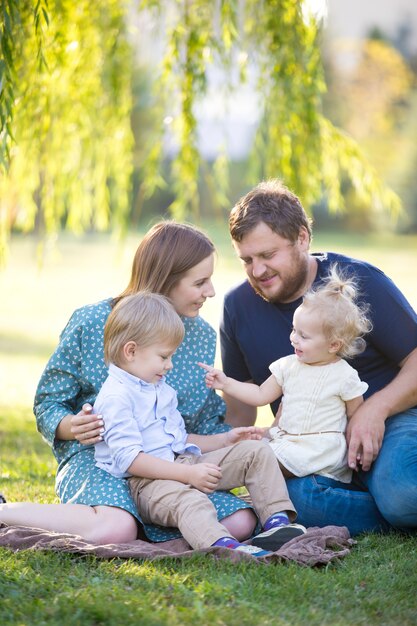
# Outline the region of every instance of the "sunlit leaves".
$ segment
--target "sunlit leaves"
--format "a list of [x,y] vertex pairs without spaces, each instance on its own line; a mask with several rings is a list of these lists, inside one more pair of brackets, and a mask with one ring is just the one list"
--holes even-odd
[[111,226],[120,230],[126,227],[129,204],[129,189],[132,166],[132,136],[130,126],[131,98],[131,51],[126,38],[126,5],[118,0],[95,3],[79,0],[75,3],[70,0],[39,0],[31,8],[19,6],[20,26],[13,31],[14,49],[20,52],[14,59],[14,103],[13,120],[14,142],[11,147],[9,173],[1,179],[1,218],[8,230],[13,226],[29,231],[35,228],[44,233],[56,233],[62,226],[78,233],[92,228],[105,229]]
[[[252,93],[258,116],[249,170],[242,186],[270,177],[279,177],[300,196],[307,209],[324,195],[331,211],[345,208],[340,182],[347,177],[365,209],[375,207],[396,212],[400,205],[397,196],[385,188],[354,142],[331,125],[322,115],[322,100],[325,89],[320,52],[320,23],[306,13],[303,0],[103,0],[96,2],[85,0],[3,0],[0,6],[1,26],[0,90],[1,154],[10,164],[7,174],[0,177],[0,250],[12,226],[27,231],[35,229],[48,235],[64,227],[80,233],[91,228],[125,230],[131,214],[139,216],[141,203],[166,186],[172,194],[171,215],[178,219],[197,219],[199,211],[200,178],[204,176],[214,212],[228,206],[228,168],[224,141],[219,143],[212,167],[203,162],[200,151],[198,110],[216,75],[220,106],[226,110],[231,93]],[[132,9],[152,14],[158,26],[156,51],[162,49],[159,69],[153,73],[152,129],[135,129],[141,186],[132,212],[129,195],[133,163],[133,139],[131,129],[133,56],[126,32]],[[362,67],[366,85],[370,64],[381,58],[377,50],[370,49]],[[392,86],[397,95],[402,89],[393,64]]]
[[[301,0],[221,0],[214,2],[195,0],[178,0],[163,6],[169,7],[163,17],[165,50],[161,72],[156,81],[162,95],[164,111],[171,121],[163,132],[174,135],[176,148],[172,163],[170,183],[175,193],[175,202],[170,206],[173,216],[182,219],[195,215],[198,208],[198,178],[207,175],[207,169],[202,163],[198,145],[197,110],[213,75],[223,72],[224,84],[221,88],[225,103],[233,88],[238,90],[246,79],[259,100],[258,129],[254,140],[247,182],[256,183],[262,178],[279,177],[300,196],[307,209],[325,195],[330,210],[345,210],[341,184],[346,177],[351,180],[352,187],[366,207],[383,207],[389,211],[398,212],[399,199],[384,186],[356,144],[323,118],[321,107],[325,84],[321,59],[320,24],[314,16],[308,15]],[[224,203],[224,191],[227,187],[227,163],[222,157],[208,175],[207,186],[212,189],[217,185],[222,191],[214,201]],[[151,159],[150,179],[156,179],[158,159]],[[155,8],[156,2],[146,2],[141,5]],[[159,158],[163,156],[162,145],[160,141]],[[157,154],[152,144],[152,155]]]

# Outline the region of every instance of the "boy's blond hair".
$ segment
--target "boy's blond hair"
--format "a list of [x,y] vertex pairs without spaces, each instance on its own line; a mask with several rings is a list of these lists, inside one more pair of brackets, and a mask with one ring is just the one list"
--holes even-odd
[[364,351],[366,343],[362,336],[372,330],[372,324],[367,316],[368,306],[357,303],[358,293],[358,287],[354,280],[343,275],[335,263],[331,268],[328,276],[323,284],[308,291],[303,298],[303,307],[318,312],[322,322],[324,335],[330,341],[339,341],[342,345],[337,354],[343,358],[351,358]]
[[143,291],[123,298],[118,302],[111,312],[107,320],[104,331],[104,355],[106,364],[112,363],[120,367],[123,346],[130,341],[134,341],[141,349],[156,343],[168,343],[174,348],[180,344],[184,337],[184,327],[180,318],[167,298],[158,294]]

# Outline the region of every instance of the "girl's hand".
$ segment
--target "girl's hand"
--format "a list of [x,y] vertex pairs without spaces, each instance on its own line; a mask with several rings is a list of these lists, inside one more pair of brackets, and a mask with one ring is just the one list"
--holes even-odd
[[238,442],[244,440],[261,440],[264,436],[264,430],[265,429],[253,426],[248,427],[238,427],[231,430],[226,433],[226,436],[228,441],[228,445],[233,445]]
[[263,427],[258,429],[260,430],[262,434],[262,438],[266,439],[271,440],[270,427]]
[[197,364],[201,367],[206,370],[206,374],[205,378],[206,386],[211,389],[223,390],[227,382],[227,376],[220,370],[214,368],[204,363],[198,362]]
[[102,434],[104,431],[104,424],[102,415],[92,414],[93,407],[88,403],[83,405],[82,410],[77,414],[71,417],[71,432],[76,440],[85,445],[90,445],[98,443],[102,440]]
[[192,486],[206,494],[211,493],[215,491],[222,475],[220,467],[210,463],[199,463],[189,467],[189,481]]

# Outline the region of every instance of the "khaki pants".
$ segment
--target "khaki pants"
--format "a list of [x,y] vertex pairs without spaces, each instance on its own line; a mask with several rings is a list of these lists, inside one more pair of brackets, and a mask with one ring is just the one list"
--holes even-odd
[[[218,465],[223,472],[216,490],[228,490],[245,485],[250,494],[254,508],[262,524],[274,513],[285,511],[289,512],[291,517],[295,518],[295,510],[289,498],[285,480],[270,446],[261,441],[245,440],[234,445],[198,456],[192,455],[180,455],[174,462],[193,464],[205,462]],[[230,536],[230,532],[217,520],[216,510],[207,495],[190,485],[175,481],[132,477],[129,481],[132,494],[137,504],[139,512],[144,522],[179,528],[183,536],[192,547],[197,549],[209,547],[219,539],[226,536]]]

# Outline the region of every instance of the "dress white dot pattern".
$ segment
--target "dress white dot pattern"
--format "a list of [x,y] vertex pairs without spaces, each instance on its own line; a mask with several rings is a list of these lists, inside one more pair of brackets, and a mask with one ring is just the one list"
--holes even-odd
[[[61,335],[59,344],[44,370],[37,389],[34,408],[38,429],[51,447],[58,462],[56,491],[61,501],[95,506],[104,505],[119,507],[129,512],[141,521],[130,493],[127,480],[115,478],[95,465],[93,446],[84,446],[76,441],[55,440],[56,427],[67,413],[78,413],[86,402],[93,404],[96,396],[108,373],[104,360],[103,345],[104,326],[111,309],[111,299],[85,306],[75,311]],[[185,338],[173,357],[174,368],[168,374],[167,381],[178,393],[178,408],[184,419],[188,432],[198,434],[213,434],[229,430],[229,426],[224,424],[225,404],[215,392],[206,388],[204,371],[197,365],[198,360],[214,365],[216,342],[215,330],[202,318],[183,318],[185,329]],[[228,492],[217,492],[209,496],[215,506],[220,520],[243,508],[250,508],[249,504]],[[153,542],[164,541],[180,536],[179,530],[144,524],[145,535]]]

